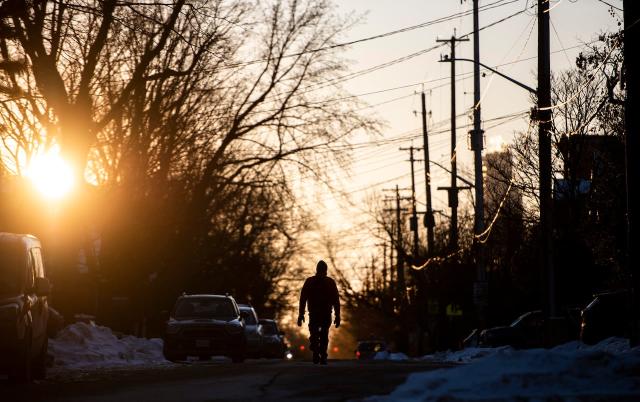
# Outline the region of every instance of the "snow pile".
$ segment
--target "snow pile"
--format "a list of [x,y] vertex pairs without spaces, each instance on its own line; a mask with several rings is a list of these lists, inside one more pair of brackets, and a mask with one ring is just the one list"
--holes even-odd
[[99,368],[138,365],[155,365],[167,363],[162,354],[162,339],[147,339],[130,336],[119,338],[108,328],[90,323],[78,322],[61,330],[55,339],[49,339],[49,352],[54,358],[54,366],[70,368]]
[[439,362],[462,363],[467,363],[493,355],[507,350],[511,350],[513,348],[507,346],[496,348],[481,348],[477,347],[467,348],[457,351],[451,351],[439,352],[421,357],[420,360]]
[[640,348],[629,349],[627,340],[612,338],[591,347],[575,341],[552,349],[515,350],[510,348],[500,348],[482,358],[471,359],[471,363],[451,368],[411,374],[405,383],[388,396],[372,397],[366,400],[373,401],[423,401],[458,400],[468,401],[481,400],[579,400],[595,396],[599,400],[613,399],[640,400]]
[[402,361],[409,360],[409,357],[405,354],[400,352],[398,353],[392,353],[388,351],[384,350],[386,351],[377,352],[375,356],[374,355],[374,360],[383,360],[398,361]]

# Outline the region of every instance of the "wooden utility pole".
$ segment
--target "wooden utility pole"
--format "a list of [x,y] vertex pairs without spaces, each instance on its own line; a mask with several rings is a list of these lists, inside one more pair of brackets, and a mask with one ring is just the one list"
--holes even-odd
[[478,236],[483,233],[485,228],[484,221],[484,194],[482,153],[484,142],[484,132],[481,127],[481,104],[480,71],[479,20],[478,0],[473,0],[474,44],[474,128],[471,132],[471,147],[474,153],[474,165],[475,179],[474,183],[475,193],[474,235],[474,245],[476,264],[476,281],[474,285],[474,299],[477,311],[477,316],[479,323],[484,324],[488,299],[488,286],[486,276],[484,246],[482,242],[478,241]]
[[406,286],[405,284],[404,271],[404,257],[403,259],[404,252],[402,248],[402,228],[401,209],[400,202],[401,200],[398,186],[397,184],[395,189],[396,193],[396,219],[397,235],[396,239],[397,255],[397,276],[398,294],[400,298],[401,302],[405,299],[404,295]]
[[419,160],[414,158],[414,152],[421,149],[412,146],[408,148],[400,148],[400,150],[408,150],[410,153],[410,157],[409,161],[411,164],[411,196],[412,208],[410,222],[410,229],[413,233],[413,244],[412,255],[414,262],[417,260],[419,252],[419,237],[418,226],[417,209],[416,202],[415,179],[415,174],[414,163]]
[[425,172],[426,200],[426,212],[424,218],[424,225],[427,230],[427,247],[429,255],[435,255],[435,246],[434,231],[435,223],[432,206],[431,187],[430,162],[428,136],[427,126],[426,105],[425,93],[421,92],[422,110],[423,143],[424,156]]
[[626,169],[627,203],[627,265],[632,277],[632,321],[631,342],[633,346],[640,344],[640,264],[638,260],[638,251],[635,247],[640,243],[638,236],[638,224],[640,216],[640,197],[637,196],[637,192],[640,187],[640,128],[640,116],[637,112],[639,107],[640,93],[640,60],[638,60],[637,44],[640,39],[640,1],[624,0],[623,4],[624,16],[624,61],[626,96],[625,101],[625,137]]
[[401,305],[404,303],[406,290],[406,285],[404,271],[404,255],[402,229],[402,212],[407,209],[401,208],[401,200],[409,199],[406,197],[400,197],[400,189],[397,184],[394,190],[384,190],[387,191],[395,191],[395,201],[396,205],[395,209],[389,209],[385,210],[395,212],[396,222],[396,238],[391,240],[395,244],[396,252],[396,288],[399,301]]
[[450,242],[449,246],[451,251],[457,250],[458,246],[458,218],[457,214],[458,202],[458,191],[462,190],[457,185],[456,179],[457,177],[457,160],[456,137],[456,97],[455,74],[455,50],[456,42],[468,41],[470,39],[464,38],[457,38],[453,35],[450,39],[444,40],[437,39],[437,42],[450,42],[451,52],[450,58],[445,56],[442,61],[451,63],[451,187],[440,187],[437,189],[448,191],[448,202],[451,209],[450,236]]
[[555,273],[553,261],[552,233],[553,229],[552,198],[552,182],[551,139],[550,135],[552,127],[551,90],[549,10],[549,0],[538,0],[538,63],[537,118],[539,126],[539,186],[540,208],[540,259],[542,275],[546,280],[546,302],[544,303],[546,315],[552,317],[556,315]]
[[474,168],[475,178],[474,182],[475,196],[474,229],[474,245],[476,268],[476,281],[474,284],[474,302],[476,306],[476,311],[479,324],[482,327],[485,321],[486,309],[488,302],[488,286],[486,276],[484,246],[482,242],[478,241],[478,237],[485,231],[484,218],[484,198],[482,153],[484,142],[484,132],[481,127],[481,103],[480,72],[479,19],[478,0],[473,0],[474,50],[474,107],[473,111],[474,127],[470,133],[471,137],[471,148],[474,153]]

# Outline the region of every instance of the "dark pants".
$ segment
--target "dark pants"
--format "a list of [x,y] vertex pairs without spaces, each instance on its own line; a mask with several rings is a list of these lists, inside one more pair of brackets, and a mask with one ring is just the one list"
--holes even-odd
[[313,352],[318,354],[322,357],[326,358],[327,356],[328,338],[329,330],[331,323],[331,315],[323,315],[318,316],[314,315],[310,315],[309,327],[310,333],[310,348]]

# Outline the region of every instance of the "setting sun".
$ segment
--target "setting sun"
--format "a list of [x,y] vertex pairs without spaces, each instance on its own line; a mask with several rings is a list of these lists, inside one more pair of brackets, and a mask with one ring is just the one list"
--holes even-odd
[[50,199],[59,199],[65,196],[74,187],[74,176],[70,165],[56,152],[52,150],[46,153],[40,154],[34,157],[28,167],[26,174],[33,184],[36,189],[46,197]]

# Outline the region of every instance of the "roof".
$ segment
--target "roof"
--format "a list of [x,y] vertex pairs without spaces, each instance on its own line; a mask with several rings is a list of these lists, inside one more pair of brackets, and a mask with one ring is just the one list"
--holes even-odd
[[231,296],[224,295],[204,294],[186,294],[179,296],[182,298],[213,298],[222,299],[231,298]]
[[0,232],[0,241],[4,240],[11,241],[20,241],[32,247],[40,247],[40,242],[38,238],[32,235],[28,234],[18,234],[6,232]]

